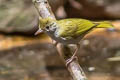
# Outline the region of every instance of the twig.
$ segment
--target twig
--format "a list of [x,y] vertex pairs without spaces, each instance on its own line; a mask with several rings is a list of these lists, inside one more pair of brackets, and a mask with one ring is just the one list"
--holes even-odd
[[[33,2],[40,16],[40,17],[45,18],[50,17],[54,19],[55,19],[55,17],[51,9],[47,0],[33,0]],[[75,60],[69,64],[67,68],[68,68],[68,70],[73,78],[75,80],[87,80],[87,79],[84,73],[77,60],[78,59]],[[67,45],[59,44],[57,48],[58,51],[60,55],[64,60],[66,63],[66,59],[67,61],[72,55],[72,54],[70,49]]]

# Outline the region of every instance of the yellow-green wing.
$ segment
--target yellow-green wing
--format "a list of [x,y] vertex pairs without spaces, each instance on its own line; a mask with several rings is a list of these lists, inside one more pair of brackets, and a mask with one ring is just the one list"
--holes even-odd
[[68,38],[69,39],[70,38],[79,36],[87,31],[89,31],[93,26],[94,28],[95,24],[88,20],[82,19],[63,19],[65,20],[61,20],[57,22],[59,25],[60,26],[58,32],[57,32],[59,35],[59,37]]

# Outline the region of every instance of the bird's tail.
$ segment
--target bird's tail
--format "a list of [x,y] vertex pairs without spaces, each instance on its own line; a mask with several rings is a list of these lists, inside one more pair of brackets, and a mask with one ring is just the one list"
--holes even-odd
[[114,27],[111,23],[107,21],[102,21],[104,22],[95,22],[95,24],[97,24],[96,28],[114,28]]

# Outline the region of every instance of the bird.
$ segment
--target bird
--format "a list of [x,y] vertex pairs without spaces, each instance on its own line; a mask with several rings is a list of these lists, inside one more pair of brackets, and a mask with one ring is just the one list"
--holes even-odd
[[99,28],[114,28],[112,24],[108,21],[101,21],[97,22],[85,19],[77,18],[70,18],[66,19],[56,20],[52,18],[48,17],[49,18],[40,18],[39,21],[39,27],[38,31],[34,34],[36,35],[42,32],[44,32],[49,35],[52,39],[56,41],[57,42],[53,44],[57,45],[57,43],[61,43],[65,45],[71,44],[75,44],[76,46],[76,48],[71,58],[67,60],[66,65],[67,67],[75,58],[76,60],[76,57],[78,50],[80,46],[79,43],[81,40],[82,38],[83,40],[84,36],[94,29]]

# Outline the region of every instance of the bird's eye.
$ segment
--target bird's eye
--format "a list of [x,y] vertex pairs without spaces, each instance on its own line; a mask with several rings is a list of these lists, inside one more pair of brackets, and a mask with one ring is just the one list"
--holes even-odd
[[49,31],[50,27],[48,26],[46,26],[45,29],[47,31]]
[[46,26],[46,29],[49,29],[49,26]]

